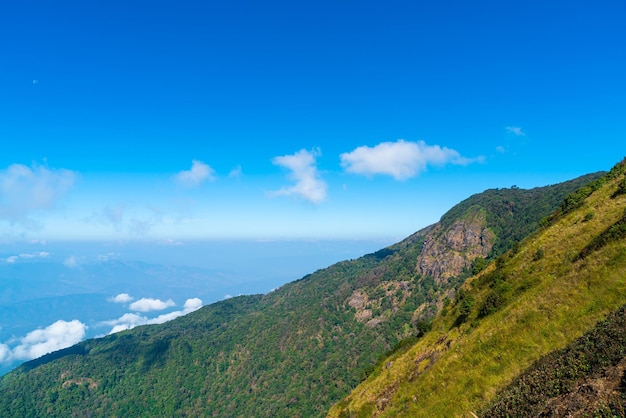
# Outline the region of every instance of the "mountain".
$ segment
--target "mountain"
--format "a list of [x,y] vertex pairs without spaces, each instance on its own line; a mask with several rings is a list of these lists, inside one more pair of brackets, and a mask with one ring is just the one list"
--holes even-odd
[[344,261],[283,286],[265,295],[242,296],[214,304],[163,325],[139,327],[95,340],[90,340],[24,364],[0,380],[0,416],[122,416],[184,415],[189,416],[323,416],[331,405],[340,400],[372,372],[383,354],[408,348],[431,328],[431,320],[441,309],[450,311],[450,301],[466,279],[487,266],[488,261],[515,247],[518,240],[540,227],[542,220],[555,210],[567,195],[601,175],[594,174],[561,184],[529,190],[515,188],[491,190],[473,196],[457,205],[438,222],[389,247],[357,259]]
[[623,325],[626,294],[626,159],[607,174],[568,196],[554,213],[542,223],[542,227],[465,283],[432,323],[432,329],[419,340],[388,357],[347,397],[331,409],[329,417],[390,416],[430,417],[437,416],[584,416],[624,416],[625,387],[626,337]]

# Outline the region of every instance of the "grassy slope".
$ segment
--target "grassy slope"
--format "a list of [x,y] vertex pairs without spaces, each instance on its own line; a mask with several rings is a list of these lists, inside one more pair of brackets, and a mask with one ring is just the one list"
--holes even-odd
[[579,416],[608,417],[625,416],[626,390],[624,370],[626,370],[626,304],[563,349],[555,351],[537,361],[497,395],[494,401],[484,410],[480,412],[480,416],[491,417],[562,416],[572,414]]
[[[330,411],[330,416],[367,416],[380,414],[384,416],[471,416],[493,398],[497,391],[510,382],[533,362],[551,351],[562,348],[626,301],[626,247],[623,241],[613,242],[594,252],[583,260],[572,261],[585,246],[622,217],[626,206],[626,195],[610,198],[622,180],[619,176],[587,198],[581,207],[556,220],[553,225],[527,239],[516,254],[502,263],[500,269],[506,279],[505,293],[509,295],[510,302],[498,311],[477,321],[478,310],[483,301],[496,285],[490,281],[494,266],[466,284],[465,288],[474,300],[468,319],[458,327],[453,325],[459,318],[462,303],[458,303],[435,321],[434,330],[405,353],[389,359],[381,368]],[[537,257],[540,247],[544,257]]]

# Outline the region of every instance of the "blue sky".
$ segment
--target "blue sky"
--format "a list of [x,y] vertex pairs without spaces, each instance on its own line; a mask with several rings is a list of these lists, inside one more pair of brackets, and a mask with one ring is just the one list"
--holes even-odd
[[172,242],[196,239],[401,238],[437,220],[446,210],[464,198],[488,188],[544,186],[610,167],[626,154],[626,34],[624,1],[529,1],[433,2],[413,1],[217,2],[184,1],[23,1],[0,7],[0,240],[158,240]]

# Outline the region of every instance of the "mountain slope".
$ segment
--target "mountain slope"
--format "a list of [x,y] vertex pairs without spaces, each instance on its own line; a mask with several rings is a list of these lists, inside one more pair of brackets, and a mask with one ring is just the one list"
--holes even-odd
[[[97,340],[91,340],[26,364],[0,379],[0,416],[12,416],[89,415],[130,416],[178,415],[251,416],[321,416],[363,379],[382,354],[413,340],[429,328],[429,321],[476,266],[478,261],[511,247],[517,238],[539,226],[539,221],[550,213],[568,193],[598,176],[592,175],[562,184],[529,190],[513,189],[492,190],[471,197],[456,207],[437,224],[426,228],[397,244],[360,258],[339,263],[284,286],[266,295],[240,297],[218,303],[163,325],[142,327]],[[452,261],[446,269],[438,261],[447,257]]]
[[498,392],[535,361],[553,351],[564,347],[626,301],[626,214],[626,196],[620,193],[626,170],[626,161],[615,166],[610,173],[568,197],[542,229],[528,238],[518,247],[498,259],[484,271],[466,282],[453,302],[434,320],[433,330],[412,346],[386,359],[374,373],[345,399],[330,410],[329,417],[356,416],[472,416],[491,401]]
[[528,416],[563,416],[567,415],[586,416],[624,416],[626,399],[626,361],[624,349],[626,345],[626,304],[621,307],[565,348],[544,356],[525,371],[506,388],[500,392],[490,406],[480,413],[484,416],[493,417]]

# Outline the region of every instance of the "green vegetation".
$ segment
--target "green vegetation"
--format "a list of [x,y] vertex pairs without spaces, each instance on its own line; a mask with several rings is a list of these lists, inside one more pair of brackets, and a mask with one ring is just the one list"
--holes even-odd
[[572,195],[588,195],[587,191],[600,186],[589,186],[590,182],[594,184],[604,177],[601,173],[593,173],[570,181],[550,186],[530,189],[529,190],[516,188],[506,189],[491,189],[462,201],[443,216],[440,222],[445,229],[456,220],[463,217],[471,207],[476,205],[484,209],[487,214],[486,225],[494,234],[496,239],[489,258],[493,259],[511,249],[513,246],[538,228],[542,220],[548,217],[559,205],[569,207],[570,203],[565,204],[563,200],[573,200]]
[[[615,179],[626,175],[626,157],[621,162],[615,165],[607,174],[600,177],[595,180],[590,182],[584,186],[579,188],[565,197],[557,210],[548,218],[548,222],[553,222],[565,215],[581,207],[589,196],[594,192],[602,187],[608,182],[612,181]],[[614,198],[618,196],[622,188],[622,184],[626,180],[626,176],[619,184],[617,191],[615,191],[611,197]]]
[[[517,189],[488,191],[471,197],[442,217],[440,228],[442,235],[456,220],[483,213],[492,229],[497,243],[489,257],[467,260],[467,267],[460,275],[441,281],[418,274],[416,264],[422,252],[425,239],[435,226],[425,228],[399,243],[355,260],[345,261],[314,273],[265,295],[239,297],[211,305],[166,324],[141,327],[96,340],[89,340],[70,348],[27,363],[0,379],[0,416],[252,416],[257,417],[300,416],[312,417],[324,415],[330,406],[344,397],[364,379],[370,380],[381,376],[424,340],[444,349],[451,339],[431,340],[442,328],[454,333],[467,333],[480,317],[494,318],[513,303],[513,296],[538,286],[534,279],[515,280],[507,256],[498,256],[495,267],[489,267],[487,260],[509,248],[516,248],[508,254],[526,254],[515,243],[538,225],[558,204],[561,198],[591,177],[585,177],[568,183],[528,191]],[[480,293],[464,286],[451,304],[451,298],[473,271],[481,271],[484,288]],[[429,368],[441,356],[437,350],[431,350],[418,363],[419,369]],[[449,313],[445,322],[432,320],[442,307]],[[554,250],[545,244],[546,254],[536,265],[551,259]],[[600,222],[605,218],[597,215],[587,226]]]
[[[584,379],[600,379],[606,374],[607,368],[618,365],[626,356],[626,304],[620,308],[565,348],[551,353],[541,358],[525,371],[508,386],[500,392],[494,401],[479,415],[490,417],[549,416],[548,411],[554,408],[555,399],[561,397],[566,407],[576,407],[575,399],[567,399],[563,395],[573,394]],[[597,405],[592,405],[591,411],[585,411],[588,416],[624,416],[624,407],[626,403],[626,386],[620,381],[616,393],[610,391],[610,396]],[[583,391],[594,390],[590,387],[583,387]]]
[[612,242],[621,240],[626,237],[626,210],[623,216],[616,222],[598,235],[593,238],[593,240],[580,251],[575,258],[574,261],[585,258],[595,251]]
[[626,194],[626,175],[619,184],[617,189],[611,196],[611,198],[616,198],[619,196]]
[[[465,283],[454,300],[433,321],[432,329],[404,353],[387,361],[347,397],[331,409],[329,417],[390,416],[430,417],[437,416],[472,416],[485,410],[494,399],[509,399],[511,403],[533,402],[540,392],[553,396],[566,392],[574,380],[589,372],[623,360],[626,352],[623,323],[611,323],[605,337],[593,337],[593,332],[569,351],[576,361],[566,357],[550,364],[557,368],[550,377],[542,374],[551,366],[543,367],[539,375],[529,372],[538,387],[527,392],[525,380],[518,380],[512,395],[495,396],[539,359],[565,347],[626,301],[626,246],[621,231],[625,200],[611,197],[619,186],[624,165],[620,163],[603,178],[595,181],[590,189],[569,196],[586,196],[580,200],[568,198],[566,204],[560,206],[545,228],[530,236]],[[622,403],[621,395],[597,411],[596,416],[607,416]],[[533,413],[527,414],[506,404],[502,416],[538,416]],[[573,260],[584,248],[592,248],[584,257]],[[589,212],[595,213],[592,218],[582,221]]]

